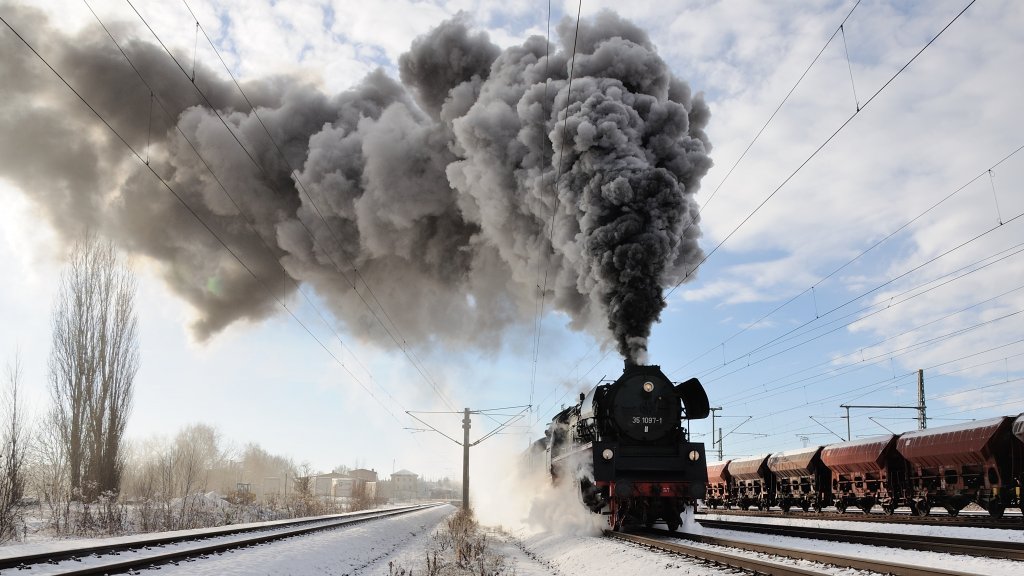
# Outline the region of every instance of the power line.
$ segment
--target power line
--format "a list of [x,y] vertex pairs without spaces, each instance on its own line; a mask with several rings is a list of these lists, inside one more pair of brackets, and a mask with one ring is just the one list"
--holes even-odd
[[[747,358],[747,364],[714,379],[718,380],[737,373],[750,367],[793,350],[850,326],[877,314],[887,311],[894,307],[965,277],[972,273],[1004,260],[1010,257],[1024,252],[1024,242],[1014,247],[1016,251],[1012,253],[946,282],[929,288],[895,303],[891,301],[897,297],[920,288],[919,286],[894,296],[884,307],[864,315],[848,323],[834,327],[825,332],[818,334],[782,350],[751,361],[751,355],[767,348],[776,342],[780,344],[804,334],[792,336],[783,341],[779,337],[748,352],[700,374],[702,378],[714,373],[723,368],[734,363],[743,358]],[[1024,284],[1010,290],[943,317],[938,320],[945,319],[954,315],[994,300],[1024,288]],[[866,310],[883,305],[880,302],[863,308],[833,322],[833,323]],[[919,329],[937,321],[935,320],[902,333],[889,337],[885,341]],[[785,336],[794,333],[791,329]],[[807,322],[799,327],[806,326],[811,322]],[[830,313],[842,307],[838,307],[830,311]],[[935,280],[924,283],[929,284]],[[860,348],[862,350],[871,346]]]
[[398,419],[385,404],[364,385],[311,330],[308,326],[299,319],[269,288],[266,284],[214,230],[152,166],[141,155],[106,119],[77,89],[73,86],[0,14],[0,21],[74,94],[117,138],[161,184],[217,241],[268,294],[280,306],[312,337],[345,372],[384,408],[386,412],[400,424]]
[[710,204],[719,191],[761,136],[813,67],[837,35],[859,5],[862,0],[857,0],[853,7],[803,72],[754,137],[730,168],[726,174],[699,209],[694,217],[692,217],[683,231],[682,236],[697,222],[704,209]]
[[850,116],[790,174],[721,241],[678,281],[674,287],[665,295],[665,300],[677,289],[715,253],[772,198],[809,163],[855,118],[862,112],[936,40],[974,4],[976,0],[972,0],[891,77],[861,106]]
[[834,276],[889,240],[962,191],[991,171],[1024,150],[1024,145],[1018,147],[991,166],[935,203],[919,214],[906,222],[867,248],[851,259],[818,280],[815,284],[790,298],[754,322],[745,326],[718,344],[711,347],[682,366],[672,371],[674,374],[734,339],[762,322]]
[[[542,259],[538,259],[538,280],[536,284],[538,291],[535,299],[534,344],[530,384],[530,393],[528,405],[533,406],[539,353],[541,322],[543,311],[544,292],[540,287],[540,271],[542,264]],[[551,0],[547,1],[547,12],[545,54],[545,72],[544,93],[542,108],[548,103],[548,90],[550,82],[549,68],[550,64],[550,48],[551,44],[550,37],[551,5]],[[546,142],[546,137],[542,142]]]
[[[263,236],[256,228],[254,222],[244,211],[191,139],[185,133],[167,109],[160,97],[156,95],[153,87],[145,78],[127,53],[113,35],[109,28],[98,15],[87,0],[83,2],[139,79],[149,91],[151,96],[151,103],[155,102],[163,112],[165,117],[178,133],[189,145],[193,152],[245,222],[247,228],[260,242],[268,256],[273,260],[295,288],[316,313],[326,328],[332,332],[343,349],[347,348],[340,335],[328,321],[322,311],[302,288],[298,282],[291,278],[277,260],[272,249]],[[377,382],[351,349],[348,349],[354,358],[367,373],[371,379],[400,409],[405,410],[389,391]],[[150,130],[152,123],[152,119],[150,114]],[[287,306],[282,303],[283,308]]]
[[[574,75],[574,70],[579,29],[581,18],[582,0],[579,0],[572,55],[569,68],[565,110],[565,117],[562,122],[562,139],[560,144],[554,180],[552,184],[552,191],[555,200],[548,228],[548,241],[553,250],[553,231],[555,223],[555,218],[561,204],[558,187],[562,170],[562,160],[568,132],[568,117],[571,100],[571,91]],[[544,267],[543,283],[539,295],[539,304],[536,315],[532,373],[531,378],[531,405],[535,386],[538,363],[540,353],[541,329],[550,269],[550,264],[542,265],[544,258],[540,257],[538,263]],[[546,78],[545,83],[545,103],[547,100],[547,94],[548,82]],[[550,45],[550,30],[548,26],[548,48]],[[544,65],[547,72],[549,54]],[[549,3],[549,23],[550,27],[550,1]]]
[[[188,10],[234,84],[240,93],[282,160],[289,169],[300,189],[313,208],[339,248],[340,255],[347,260],[356,277],[363,285],[371,298],[391,325],[392,329],[399,335],[396,339],[360,294],[360,298],[388,335],[402,351],[444,404],[451,408],[451,404],[430,375],[422,361],[410,350],[407,342],[401,331],[382,304],[355,264],[345,256],[340,239],[323,214],[319,206],[308,192],[297,171],[291,164],[265,124],[220,53],[215,44],[199,21],[186,0],[181,0]],[[352,284],[353,290],[359,295],[355,284]]]
[[[861,390],[857,391],[848,390],[820,398],[812,402],[809,401],[801,405],[795,405],[766,415],[754,417],[758,420],[810,406],[817,406],[833,400],[861,392],[858,396],[851,397],[850,401],[869,395],[874,394],[880,389],[891,384],[892,382],[911,377],[916,378],[917,370],[913,370],[893,377],[888,377],[864,386]],[[951,364],[957,363],[970,358],[1011,346],[1024,343],[1024,338],[992,347],[983,351],[975,352],[928,366],[922,369],[927,371]],[[787,430],[782,433],[792,432]],[[774,436],[779,434],[771,434]]]
[[[270,133],[255,107],[245,93],[224,61],[212,40],[198,21],[186,1],[186,6],[196,23],[198,29],[202,31],[227,72],[278,153],[284,161],[302,192],[312,205],[339,248],[342,244],[327,222],[316,203],[307,192],[296,171],[291,165]],[[203,98],[210,110],[214,112],[253,165],[258,169],[268,183],[273,181],[265,169],[242,142],[210,100],[173,54],[149,23],[130,0],[125,0],[128,4],[182,73],[188,78],[195,89]],[[329,251],[321,250],[332,263],[394,343],[399,347],[424,379],[444,403],[450,408],[451,404],[425,372],[424,368],[420,367],[409,353],[403,337],[401,341],[387,327],[370,304],[359,291],[357,285],[344,272]],[[380,304],[372,290],[355,266],[351,266],[358,280],[362,281],[364,286],[386,316],[386,311]],[[297,220],[309,236],[314,245],[318,247],[316,236],[299,216]],[[344,257],[344,250],[339,251]]]

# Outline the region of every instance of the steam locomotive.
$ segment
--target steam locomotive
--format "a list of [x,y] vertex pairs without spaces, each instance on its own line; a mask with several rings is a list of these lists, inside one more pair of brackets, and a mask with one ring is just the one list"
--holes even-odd
[[676,385],[656,366],[627,363],[623,373],[615,382],[599,384],[588,392],[580,394],[579,402],[555,415],[546,432],[546,461],[555,481],[579,482],[583,502],[592,512],[606,514],[613,531],[636,526],[651,526],[661,518],[671,531],[679,528],[681,511],[705,496],[707,477],[704,444],[690,442],[687,421],[706,418],[710,413],[708,397],[696,377]]

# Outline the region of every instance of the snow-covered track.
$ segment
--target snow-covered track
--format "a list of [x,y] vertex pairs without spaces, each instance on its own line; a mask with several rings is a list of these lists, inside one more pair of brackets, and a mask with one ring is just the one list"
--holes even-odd
[[[605,531],[606,536],[624,540],[662,551],[669,552],[760,575],[775,576],[792,576],[829,575],[835,573],[834,567],[847,568],[897,576],[978,576],[970,573],[947,569],[924,567],[816,551],[801,550],[729,539],[656,530],[650,530],[647,536],[619,532]],[[702,544],[736,549],[743,552],[727,552],[684,543],[681,538]],[[793,561],[807,561],[821,564],[820,569],[797,566]],[[770,555],[775,559],[767,559],[749,554]]]
[[79,576],[122,573],[182,561],[190,561],[210,555],[345,526],[409,513],[441,505],[428,504],[378,510],[373,510],[304,519],[239,526],[229,526],[149,538],[133,539],[128,542],[107,543],[19,556],[0,557],[0,568],[4,574],[24,570],[33,575],[50,575]]
[[788,525],[778,525],[701,519],[700,524],[707,528],[742,531],[847,543],[879,546],[913,550],[971,555],[979,557],[1024,560],[1024,542],[1001,542],[972,539],[904,534],[887,532],[883,533]]
[[781,510],[762,511],[758,510],[713,509],[696,513],[697,518],[708,515],[780,518],[804,518],[812,520],[863,522],[900,523],[919,525],[937,525],[955,527],[988,528],[997,529],[1024,529],[1024,516],[1008,513],[1004,517],[996,519],[987,514],[970,514],[962,513],[956,517],[942,513],[926,516],[915,516],[907,512],[897,511],[893,516],[877,512],[865,514],[859,511],[849,511],[842,513],[824,511],[819,513],[792,511],[784,514]]

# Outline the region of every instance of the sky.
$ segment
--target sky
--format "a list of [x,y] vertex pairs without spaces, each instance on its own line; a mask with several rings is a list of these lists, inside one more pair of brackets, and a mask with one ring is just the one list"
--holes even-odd
[[[573,30],[578,7],[586,24],[608,9],[644,30],[672,74],[703,95],[711,114],[706,127],[712,164],[693,197],[700,209],[700,246],[707,257],[694,274],[671,292],[649,339],[649,359],[677,381],[699,376],[710,396],[726,459],[834,442],[859,437],[915,429],[916,410],[853,408],[848,423],[841,405],[912,405],[917,403],[917,370],[924,370],[929,427],[1023,412],[1024,236],[1024,171],[1021,62],[1024,58],[1024,5],[1011,1],[945,2],[612,2],[552,3],[534,2],[189,1],[184,2],[89,2],[116,37],[154,44],[156,35],[185,65],[192,59],[211,84],[232,85],[218,58],[244,86],[302,86],[330,97],[358,87],[377,70],[396,81],[412,41],[457,15],[503,49],[522,45],[529,37]],[[201,301],[176,282],[190,273],[178,259],[163,260],[121,228],[114,236],[138,272],[141,360],[129,437],[169,436],[192,422],[209,423],[236,445],[252,442],[323,471],[338,465],[371,467],[386,474],[403,467],[428,477],[460,476],[461,409],[496,410],[473,418],[472,440],[532,403],[527,419],[473,448],[478,462],[506,458],[543,434],[544,424],[579,392],[622,372],[622,358],[608,333],[547,305],[535,332],[535,315],[493,320],[470,295],[432,295],[446,306],[428,307],[378,269],[366,268],[370,288],[397,318],[394,340],[373,334],[359,299],[334,300],[346,280],[314,271],[282,300],[204,331],[202,321],[241,304],[225,300]],[[45,125],[98,144],[116,162],[87,167],[98,181],[136,182],[149,174],[53,76],[40,68],[29,82],[11,82],[0,90],[4,102],[0,145],[10,158],[27,149],[24,159],[0,167],[0,260],[7,280],[0,284],[0,361],[20,360],[29,405],[39,414],[46,409],[51,307],[73,230],[78,182],[57,181],[43,168],[81,160],[31,119],[45,111]],[[0,14],[45,54],[73,53],[110,41],[83,2],[12,3],[0,1]],[[149,97],[60,67],[69,60],[53,59],[57,70],[99,90],[84,94],[118,111],[147,110]],[[34,57],[2,26],[3,61],[31,62]],[[226,249],[206,240],[189,262],[226,262]],[[146,135],[146,114],[122,114],[114,125]],[[711,420],[690,422],[694,439],[710,444]],[[52,33],[19,9],[38,4]],[[155,49],[152,66],[174,66],[165,53]],[[406,206],[398,197],[382,211],[399,215]],[[406,410],[450,436],[427,432]],[[198,33],[189,7],[218,51]],[[130,201],[111,194],[111,212]]]

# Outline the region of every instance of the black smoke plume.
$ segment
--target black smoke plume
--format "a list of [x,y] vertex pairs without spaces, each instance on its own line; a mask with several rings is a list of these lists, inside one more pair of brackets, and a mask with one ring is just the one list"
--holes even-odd
[[[0,102],[0,176],[28,193],[62,237],[73,240],[85,228],[102,231],[128,250],[156,262],[169,286],[196,309],[195,334],[206,339],[237,320],[258,320],[276,312],[275,298],[295,298],[296,285],[311,286],[349,331],[380,343],[392,342],[380,325],[397,325],[407,343],[494,348],[507,328],[525,324],[535,314],[538,286],[546,286],[545,302],[566,315],[572,328],[614,337],[624,358],[643,362],[650,329],[664,307],[663,290],[678,281],[701,257],[694,195],[709,167],[708,106],[668,69],[645,32],[608,11],[580,24],[571,89],[569,77],[576,23],[565,22],[557,29],[563,45],[549,47],[542,37],[502,51],[460,15],[415,40],[398,62],[400,82],[378,69],[349,90],[333,96],[293,78],[272,77],[242,84],[259,117],[229,80],[200,65],[192,83],[159,46],[142,38],[119,37],[127,54],[152,87],[166,115],[100,27],[87,27],[74,38],[60,34],[35,9],[0,5],[7,19],[31,41],[247,264],[259,281],[240,266],[86,108],[7,30],[0,31]],[[115,37],[129,28],[113,26]]]

